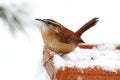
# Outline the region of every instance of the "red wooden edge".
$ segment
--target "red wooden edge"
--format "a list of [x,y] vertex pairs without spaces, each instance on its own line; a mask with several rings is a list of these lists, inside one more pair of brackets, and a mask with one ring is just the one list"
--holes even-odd
[[[80,48],[87,49],[91,49],[95,47],[98,47],[100,45],[98,44],[86,44],[82,43],[78,45]],[[120,50],[120,45],[118,45],[117,44],[116,49]]]
[[[49,75],[49,76],[51,79],[52,80],[120,80],[120,70],[117,70],[117,72],[110,72],[103,70],[102,69],[97,67],[93,68],[79,69],[78,69],[74,67],[75,68],[65,67],[63,70],[62,68],[58,69],[54,66],[53,60],[53,56],[55,52],[54,52],[50,50],[46,47],[44,47],[43,56],[44,66]],[[93,49],[91,48],[96,47],[99,45],[89,44],[81,44],[77,45],[81,48],[86,49]],[[119,45],[115,48],[120,50],[120,46]]]

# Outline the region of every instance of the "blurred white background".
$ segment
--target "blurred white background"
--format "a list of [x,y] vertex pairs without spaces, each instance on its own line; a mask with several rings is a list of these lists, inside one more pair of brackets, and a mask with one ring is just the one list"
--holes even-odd
[[[120,24],[119,20],[120,18],[120,14],[119,7],[120,9],[120,4],[119,0],[1,0],[0,2],[0,6],[4,7],[5,9],[5,13],[3,14],[6,14],[8,18],[8,21],[3,19],[1,13],[0,14],[0,80],[49,80],[44,68],[42,65],[42,52],[44,44],[42,40],[40,32],[38,27],[36,27],[40,24],[33,19],[38,18],[42,18],[40,19],[49,18],[54,19],[62,24],[66,27],[74,31],[78,29],[85,23],[91,19],[95,17],[99,17],[101,19],[100,20],[97,25],[92,28],[86,32],[82,35],[83,40],[87,43],[95,44],[98,43],[115,43],[120,44],[120,35],[119,37],[120,32],[119,28]],[[11,25],[6,23],[12,23],[11,13],[12,13],[17,16],[19,20],[21,20],[22,25],[22,29],[18,27],[20,25],[15,25],[15,23],[13,23],[14,28],[9,26]],[[19,13],[22,11],[24,13]]]

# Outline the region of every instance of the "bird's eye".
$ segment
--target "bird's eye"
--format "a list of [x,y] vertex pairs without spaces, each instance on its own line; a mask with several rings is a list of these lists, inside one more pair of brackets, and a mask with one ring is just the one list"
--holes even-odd
[[47,22],[47,24],[52,24],[49,22]]
[[50,26],[51,26],[51,22],[47,22],[47,25]]

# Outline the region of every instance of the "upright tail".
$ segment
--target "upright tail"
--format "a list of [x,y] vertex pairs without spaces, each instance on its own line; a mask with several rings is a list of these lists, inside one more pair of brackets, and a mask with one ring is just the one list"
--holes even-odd
[[[95,25],[99,20],[97,19],[100,19],[96,17],[92,19],[85,24],[78,30],[75,32],[76,35],[80,37],[81,37],[82,34],[89,29]],[[83,40],[83,42],[84,42],[84,41]]]

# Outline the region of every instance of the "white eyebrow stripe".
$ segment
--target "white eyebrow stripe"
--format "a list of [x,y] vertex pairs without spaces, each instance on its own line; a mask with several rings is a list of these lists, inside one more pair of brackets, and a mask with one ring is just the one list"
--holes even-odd
[[52,21],[48,21],[54,24],[56,24],[60,26],[64,26],[60,24],[60,23]]
[[57,25],[61,28],[63,28],[61,26],[65,27],[63,25],[51,19],[42,19],[45,20],[43,21],[50,22]]

